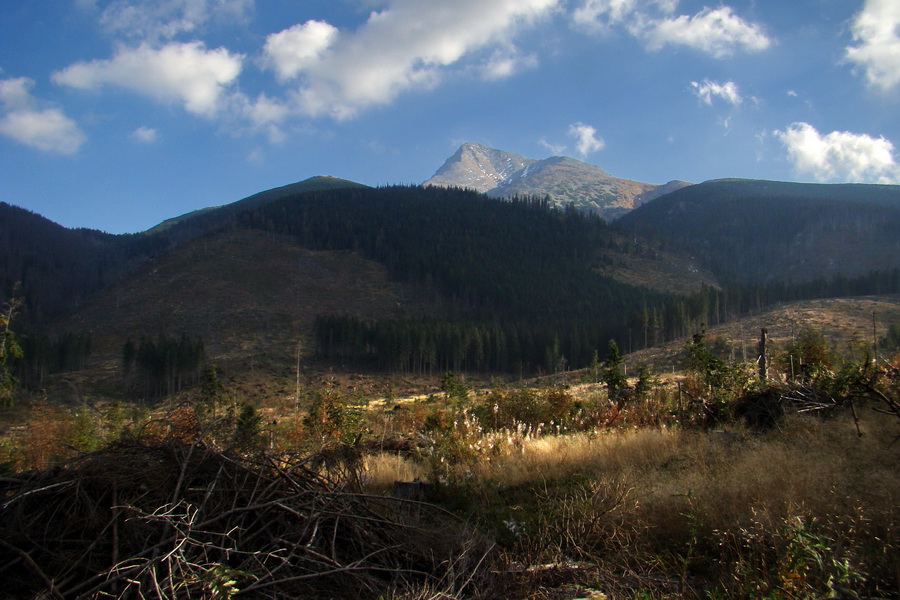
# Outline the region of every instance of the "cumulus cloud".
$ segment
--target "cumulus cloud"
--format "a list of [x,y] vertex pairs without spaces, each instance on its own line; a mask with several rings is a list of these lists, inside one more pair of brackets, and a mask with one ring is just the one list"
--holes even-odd
[[601,150],[605,147],[605,143],[601,138],[597,137],[597,130],[592,126],[580,122],[570,125],[568,135],[576,139],[576,151],[583,158],[592,153]]
[[226,89],[233,84],[241,71],[243,56],[231,53],[223,48],[208,51],[202,42],[179,43],[173,42],[157,49],[145,44],[132,48],[119,48],[112,59],[76,63],[52,75],[53,82],[80,89],[93,90],[109,84],[166,102],[180,102],[188,112],[204,116],[215,116],[226,97]]
[[711,106],[715,98],[722,100],[729,104],[736,106],[741,104],[743,100],[735,82],[729,81],[722,84],[704,78],[703,82],[691,82],[695,95],[699,98],[706,104]]
[[[296,77],[301,81],[296,98],[300,110],[309,115],[328,115],[340,119],[352,117],[362,108],[389,102],[405,90],[434,87],[448,67],[467,57],[495,46],[510,48],[510,40],[519,28],[548,13],[558,5],[561,0],[494,0],[488,3],[478,0],[393,0],[385,10],[372,13],[367,22],[354,32],[334,32],[330,25],[312,21],[269,36],[266,45],[266,60],[281,78]],[[486,59],[483,73],[496,77],[507,75],[523,64],[519,61],[499,60],[495,54]]]
[[868,135],[836,131],[822,135],[809,123],[797,122],[783,131],[776,131],[775,135],[785,146],[796,171],[801,174],[808,175],[821,182],[835,181],[900,184],[900,165],[895,161],[893,144],[883,137],[875,138]]
[[74,121],[70,119],[58,108],[50,107],[40,108],[38,100],[30,93],[35,81],[25,77],[0,80],[0,133],[21,143],[47,152],[63,154],[75,154],[87,138]]
[[[169,40],[180,34],[194,32],[211,20],[244,20],[254,7],[254,0],[158,0],[150,2],[143,0],[114,0],[107,4],[100,14],[100,24],[112,34],[148,41]],[[90,6],[96,2],[89,3],[79,0],[81,6]]]
[[573,22],[580,27],[597,31],[611,31],[617,26],[622,26],[630,33],[643,41],[647,49],[653,51],[659,50],[668,45],[689,47],[717,58],[724,58],[732,55],[739,50],[754,52],[767,49],[772,42],[760,25],[748,22],[736,15],[730,6],[721,6],[714,9],[706,7],[694,15],[674,15],[678,4],[677,0],[585,0],[573,13]]
[[866,0],[863,10],[855,16],[852,25],[853,40],[858,44],[846,48],[846,59],[863,68],[869,85],[882,91],[886,91],[900,84],[900,4],[895,0]]
[[321,59],[322,55],[335,41],[339,30],[326,22],[311,20],[305,23],[295,25],[285,30],[268,36],[264,49],[267,64],[273,68],[280,80],[288,80],[297,76],[301,71],[312,66]]
[[158,137],[158,133],[156,129],[150,128],[145,126],[141,126],[132,132],[131,137],[136,141],[143,143],[150,143],[155,142]]
[[705,8],[693,16],[682,15],[675,18],[664,19],[650,24],[643,33],[649,50],[658,50],[667,45],[684,45],[709,54],[716,58],[731,56],[738,49],[750,51],[762,51],[770,45],[770,41],[759,26],[745,21],[733,13],[730,7],[724,6],[715,9]]

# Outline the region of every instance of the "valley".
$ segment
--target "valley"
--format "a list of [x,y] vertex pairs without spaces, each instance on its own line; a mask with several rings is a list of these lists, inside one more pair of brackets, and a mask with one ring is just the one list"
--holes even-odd
[[[467,143],[425,185],[372,188],[332,177],[318,177],[172,218],[145,232],[124,236],[68,229],[8,204],[0,205],[3,401],[0,416],[0,570],[7,583],[0,597],[125,598],[153,589],[158,597],[637,599],[897,597],[900,548],[897,459],[900,416],[900,187],[793,184],[740,180],[656,186],[614,178],[597,167],[566,158],[537,160]],[[760,374],[759,338],[766,329],[765,372]]]

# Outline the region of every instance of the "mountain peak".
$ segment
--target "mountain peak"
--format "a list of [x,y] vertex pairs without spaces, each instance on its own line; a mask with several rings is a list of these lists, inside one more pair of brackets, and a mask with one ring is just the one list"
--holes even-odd
[[442,187],[461,187],[473,189],[482,192],[486,192],[504,184],[516,173],[536,161],[517,154],[495,149],[473,142],[465,142],[424,185],[432,185]]
[[470,188],[494,197],[530,196],[549,197],[552,203],[560,207],[573,206],[579,210],[598,214],[606,219],[614,219],[647,201],[682,186],[673,182],[660,186],[614,177],[599,167],[567,156],[555,156],[541,160],[531,159],[518,154],[492,148],[473,142],[467,142],[462,145],[424,185]]

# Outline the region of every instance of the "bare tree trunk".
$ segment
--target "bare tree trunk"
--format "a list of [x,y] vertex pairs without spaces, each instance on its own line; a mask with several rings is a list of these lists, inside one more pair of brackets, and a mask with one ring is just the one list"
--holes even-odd
[[759,354],[758,362],[759,368],[759,379],[763,380],[767,379],[767,332],[766,328],[761,328],[758,350]]

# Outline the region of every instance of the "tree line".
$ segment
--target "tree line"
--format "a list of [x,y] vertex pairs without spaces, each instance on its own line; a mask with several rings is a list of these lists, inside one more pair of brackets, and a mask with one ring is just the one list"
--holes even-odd
[[160,332],[155,339],[144,335],[136,342],[130,338],[124,343],[122,350],[122,367],[126,377],[131,379],[133,391],[146,399],[172,395],[201,381],[203,377],[206,358],[205,348],[201,338],[190,338],[183,334],[177,337]]

